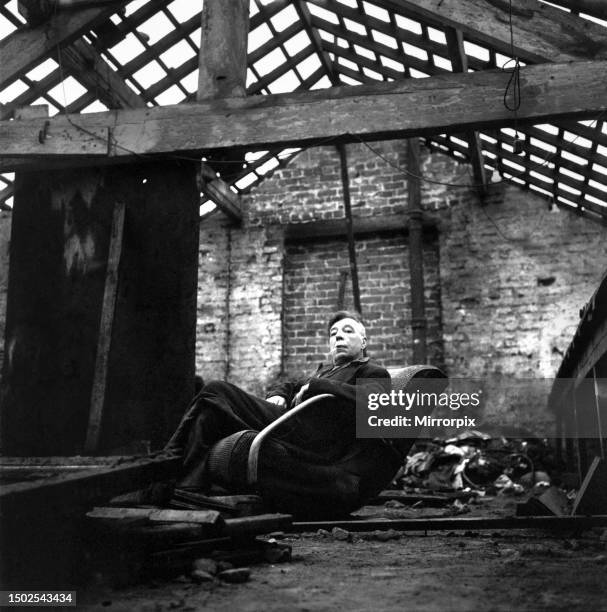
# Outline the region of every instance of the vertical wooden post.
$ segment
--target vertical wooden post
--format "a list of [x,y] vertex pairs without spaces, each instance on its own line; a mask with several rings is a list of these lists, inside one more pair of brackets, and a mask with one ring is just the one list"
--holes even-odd
[[111,349],[108,361],[104,413],[98,452],[108,452],[136,441],[149,440],[158,448],[169,436],[193,395],[199,200],[195,169],[191,163],[164,161],[103,168],[23,173],[17,176],[13,216],[5,340],[6,351],[1,388],[0,419],[1,452],[9,455],[70,455],[82,453],[87,427],[114,205],[117,200],[125,203],[125,226]]
[[198,100],[206,99],[244,96],[246,92],[247,45],[249,21],[249,0],[204,0],[201,25],[201,40],[199,60],[199,75]]
[[413,348],[413,362],[419,364],[425,363],[427,359],[426,332],[427,324],[425,314],[423,258],[423,231],[421,201],[421,173],[419,139],[413,138],[407,141],[408,198],[409,240],[409,258],[411,297],[411,321]]
[[[201,24],[201,38],[199,58],[199,75],[197,99],[202,100],[225,97],[245,97],[246,91],[247,51],[249,24],[249,0],[204,0]],[[228,227],[228,239],[230,246],[228,257],[228,286],[226,296],[226,359],[225,378],[229,381],[230,373],[230,267],[232,235]],[[208,196],[216,194],[214,169],[202,163],[200,176],[202,191]],[[223,210],[236,222],[242,222],[242,215],[239,206],[232,207],[228,201],[228,206],[222,206]],[[222,185],[230,199],[236,197],[226,185]],[[213,201],[220,202],[216,196]]]
[[123,201],[118,200],[114,205],[113,217],[110,240],[103,301],[101,311],[96,360],[92,386],[91,402],[88,427],[85,442],[85,453],[94,453],[98,448],[101,430],[109,361],[118,285],[118,279],[124,231],[125,206]]
[[340,157],[340,164],[346,224],[350,269],[352,284],[353,298],[355,310],[362,315],[362,308],[361,304],[359,282],[356,253],[352,217],[347,155],[345,145],[341,144],[337,146]]

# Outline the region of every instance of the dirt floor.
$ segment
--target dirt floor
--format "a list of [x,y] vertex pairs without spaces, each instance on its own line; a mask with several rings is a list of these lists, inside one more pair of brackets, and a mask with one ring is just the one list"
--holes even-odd
[[[213,610],[229,612],[266,610],[277,611],[305,611],[346,610],[350,611],[413,610],[427,611],[444,610],[607,610],[607,530],[597,529],[579,533],[552,534],[532,530],[416,533],[391,532],[389,541],[380,532],[342,534],[320,533],[284,534],[283,540],[293,546],[293,557],[290,563],[252,566],[249,582],[241,584],[229,584],[216,581],[200,585],[183,576],[168,582],[159,582],[121,589],[98,588],[79,593],[79,609],[112,611]],[[445,516],[445,508],[411,509],[388,503],[385,507],[368,507],[361,513],[369,516],[400,517]],[[495,516],[513,513],[514,500],[484,500],[469,509],[467,516]]]

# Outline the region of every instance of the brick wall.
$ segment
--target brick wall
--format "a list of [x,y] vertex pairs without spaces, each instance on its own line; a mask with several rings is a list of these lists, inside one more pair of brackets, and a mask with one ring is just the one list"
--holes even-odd
[[[500,423],[539,431],[553,419],[545,409],[544,389],[549,388],[549,378],[554,376],[579,321],[579,310],[596,289],[607,265],[607,229],[599,224],[564,210],[549,211],[546,200],[505,183],[492,185],[483,207],[467,187],[447,188],[425,182],[423,192],[424,206],[440,216],[440,277],[445,364],[450,376],[485,378],[494,389],[493,401],[485,405],[485,415],[498,415]],[[425,177],[432,179],[453,181],[458,176],[466,178],[465,167],[445,157],[425,154],[423,167]],[[534,384],[524,383],[527,393],[514,402],[505,399],[513,379],[535,380]]]
[[[326,326],[327,313],[338,309],[340,284],[345,283],[344,308],[353,308],[353,302],[346,240],[323,240],[315,243],[290,243],[286,250],[284,307],[286,352],[285,369],[290,374],[312,370],[319,361],[326,360],[327,341]],[[357,238],[356,245],[361,304],[369,337],[369,354],[387,366],[402,365],[411,361],[410,299],[407,239],[401,231]],[[428,338],[431,361],[442,364],[442,336],[440,316],[440,297],[437,242],[429,239],[424,248],[425,288],[429,323]]]
[[[509,382],[514,376],[537,377],[553,375],[577,325],[579,309],[596,289],[607,262],[607,228],[568,212],[549,213],[545,200],[512,186],[492,185],[483,208],[473,187],[470,168],[440,154],[421,149],[424,178],[462,186],[422,183],[422,207],[437,220],[437,233],[427,233],[424,255],[430,360],[455,377],[474,376]],[[275,377],[306,369],[325,357],[324,326],[326,314],[337,306],[341,273],[349,268],[345,240],[327,239],[311,242],[284,241],[284,224],[342,217],[342,195],[338,154],[333,146],[306,150],[243,198],[244,220],[242,227],[231,226],[219,212],[201,223],[196,356],[197,371],[208,380],[222,377],[260,394]],[[371,353],[387,365],[405,363],[411,358],[407,234],[394,231],[366,235],[356,239],[363,309],[367,318]],[[405,174],[398,168],[406,166],[406,146],[403,140],[366,145],[347,146],[353,214],[361,218],[403,212],[407,202]],[[546,419],[537,398],[528,398],[515,407],[500,398],[486,406],[486,412],[498,414],[503,421],[532,426]],[[0,258],[7,252],[9,214],[0,219]],[[0,259],[0,294],[6,278],[6,262]],[[352,302],[348,276],[345,295],[346,305]]]
[[[472,173],[467,165],[424,149],[421,159],[425,178],[461,186],[422,183],[422,207],[437,220],[438,230],[435,238],[428,237],[424,252],[430,362],[444,366],[452,377],[481,377],[498,386],[508,384],[512,377],[552,377],[577,325],[579,307],[590,297],[604,270],[607,253],[606,228],[566,211],[550,213],[545,200],[507,184],[492,185],[483,207],[472,185]],[[257,255],[250,254],[249,283],[255,278],[254,289],[235,283],[244,305],[250,298],[254,306],[263,283],[259,275],[265,271],[260,251],[269,244],[280,249],[285,261],[275,269],[274,296],[265,311],[253,310],[240,359],[231,354],[230,379],[257,391],[282,371],[286,376],[312,368],[325,357],[324,317],[337,306],[341,276],[349,268],[345,240],[288,243],[282,248],[281,224],[343,217],[339,158],[334,147],[324,147],[301,152],[286,168],[280,169],[244,199],[245,218],[244,229],[231,229],[232,240],[239,236],[248,246],[255,227]],[[361,292],[373,355],[388,366],[408,362],[411,356],[407,235],[391,232],[357,238]],[[407,207],[406,176],[400,169],[406,166],[406,145],[401,141],[364,145],[348,145],[353,215],[360,217],[395,214]],[[485,407],[486,414],[498,414],[500,422],[531,428],[552,418],[544,412],[542,398],[526,396],[518,405],[496,395]],[[264,363],[258,375],[247,370],[247,347],[273,346],[268,338],[278,338],[278,321],[282,317],[284,354]],[[346,307],[351,303],[350,278],[346,284]]]

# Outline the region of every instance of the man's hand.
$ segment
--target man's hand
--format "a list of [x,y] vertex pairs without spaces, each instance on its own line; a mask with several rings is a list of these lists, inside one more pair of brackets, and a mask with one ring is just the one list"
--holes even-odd
[[303,385],[297,393],[292,401],[291,406],[293,407],[298,405],[302,402],[303,396],[307,391],[309,387],[309,383]]
[[276,395],[268,398],[265,400],[280,407],[284,407],[286,406],[286,402],[285,398],[281,396]]

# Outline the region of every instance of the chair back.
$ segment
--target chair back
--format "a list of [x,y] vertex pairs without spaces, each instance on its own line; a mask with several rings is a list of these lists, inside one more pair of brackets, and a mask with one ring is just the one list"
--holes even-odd
[[444,379],[444,385],[440,386],[439,391],[447,387],[448,381],[446,374],[436,367],[428,365],[413,365],[400,368],[388,368],[391,378],[393,390],[405,389],[413,378],[421,378]]

